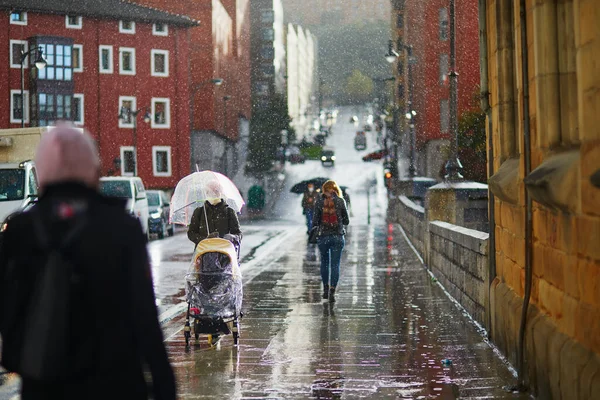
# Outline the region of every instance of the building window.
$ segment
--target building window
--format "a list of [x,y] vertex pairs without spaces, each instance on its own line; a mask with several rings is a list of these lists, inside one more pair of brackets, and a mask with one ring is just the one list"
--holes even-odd
[[151,75],[159,77],[169,77],[169,50],[163,50],[151,49]]
[[120,149],[120,156],[122,161],[121,164],[121,176],[133,176],[135,172],[135,154],[134,147],[130,146],[122,146]]
[[267,28],[262,30],[262,40],[265,41],[273,41],[274,39],[274,30],[272,29]]
[[170,99],[166,98],[152,98],[151,104],[152,110],[152,115],[151,128],[170,128]]
[[274,21],[274,11],[272,10],[262,10],[261,13],[261,22],[264,23],[273,23]]
[[257,82],[255,87],[256,89],[256,94],[259,96],[268,96],[269,94],[269,84],[266,82]]
[[77,125],[84,125],[84,94],[74,94],[73,97],[72,110],[73,118],[73,122]]
[[119,23],[119,32],[124,33],[131,34],[135,34],[135,22],[131,21],[126,21],[120,20]]
[[399,29],[403,29],[404,25],[404,15],[402,14],[397,14],[396,25],[397,28]]
[[404,73],[404,67],[403,62],[398,62],[397,65],[397,74],[399,75],[403,75]]
[[439,81],[440,85],[444,85],[447,82],[449,69],[449,58],[448,54],[440,54],[440,59],[439,70],[440,76]]
[[51,125],[58,120],[72,120],[72,95],[37,93],[37,126],[46,126]]
[[262,68],[261,69],[264,77],[273,77],[274,75],[275,69],[273,65],[264,65],[260,67]]
[[119,96],[119,110],[118,108],[119,121],[118,126],[121,128],[133,128],[134,120],[133,112],[136,111],[136,97],[130,96]]
[[398,87],[398,98],[404,98],[404,84],[399,84]]
[[440,116],[441,132],[446,133],[449,131],[449,121],[450,115],[449,106],[449,102],[447,99],[443,99],[440,103]]
[[20,90],[11,90],[10,118],[10,123],[20,123],[24,115],[24,122],[29,124],[29,91],[24,91],[25,104],[26,106],[24,109]]
[[109,73],[113,73],[113,46],[101,45],[99,48],[99,65],[100,73],[108,74]]
[[66,15],[65,20],[66,27],[72,29],[82,29],[82,17],[80,16]]
[[154,23],[153,26],[153,35],[160,36],[168,36],[168,25],[163,23]]
[[441,8],[439,11],[439,36],[440,40],[444,41],[448,40],[448,33],[449,35],[448,28],[448,12],[447,8]]
[[119,50],[119,73],[125,75],[135,75],[136,73],[135,52],[135,48],[127,48],[121,47]]
[[155,146],[152,148],[153,156],[153,170],[154,176],[160,176],[167,177],[172,175],[171,158],[171,146]]
[[263,45],[262,49],[261,50],[261,55],[263,59],[274,59],[274,49],[272,46],[268,45]]
[[12,11],[10,15],[10,24],[21,25],[27,25],[27,12],[19,11]]
[[[22,54],[28,51],[28,42],[21,40],[10,40],[10,64],[11,68],[21,68],[21,54]],[[26,68],[28,67],[28,63],[24,63],[24,67]]]
[[54,44],[39,44],[39,46],[42,50],[47,63],[46,67],[37,71],[38,79],[44,80],[67,81],[72,81],[72,75],[73,71],[72,62],[72,45]]
[[83,49],[82,45],[78,44],[74,44],[73,46],[72,53],[72,62],[73,72],[83,72]]

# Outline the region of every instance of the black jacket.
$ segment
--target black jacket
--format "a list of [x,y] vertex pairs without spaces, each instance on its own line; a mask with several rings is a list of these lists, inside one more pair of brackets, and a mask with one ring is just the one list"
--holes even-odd
[[[336,233],[326,232],[321,229],[320,231],[320,235],[334,234],[345,235],[346,231],[345,226],[349,225],[349,217],[347,209],[345,200],[341,198],[334,194],[333,198],[336,210],[336,214],[338,222],[338,230]],[[315,204],[313,218],[312,223],[313,227],[317,226],[321,226],[322,220],[324,201],[325,195],[320,195],[317,200]]]
[[[64,383],[44,383],[23,379],[23,399],[148,399],[148,391],[143,372],[145,364],[151,373],[156,399],[174,400],[176,396],[174,376],[167,356],[159,323],[144,235],[137,219],[126,214],[123,202],[102,197],[96,191],[76,183],[66,183],[48,187],[39,201],[31,210],[16,216],[8,224],[0,252],[0,330],[5,344],[18,342],[18,338],[12,337],[7,310],[22,307],[15,315],[17,325],[23,318],[24,302],[32,296],[33,280],[40,274],[40,266],[44,265],[45,254],[34,235],[34,213],[40,216],[52,244],[57,246],[83,214],[87,214],[87,222],[65,254],[81,272],[84,288],[77,299],[72,299],[70,344],[73,355],[71,362],[78,374]],[[2,364],[10,371],[19,354],[8,346],[3,346]],[[7,266],[16,264],[17,277],[7,282]]]
[[316,192],[312,192],[306,191],[303,196],[302,201],[303,214],[306,214],[307,209],[313,209],[313,208],[318,197],[318,193]]
[[[193,243],[197,244],[208,236],[206,224],[206,219],[208,219],[208,226],[211,233],[215,231],[219,232],[219,237],[223,238],[227,234],[233,235],[238,242],[241,242],[242,236],[238,218],[234,210],[223,200],[215,206],[206,201],[204,205],[195,209],[187,232],[188,237]],[[206,216],[205,218],[204,209],[206,206]]]

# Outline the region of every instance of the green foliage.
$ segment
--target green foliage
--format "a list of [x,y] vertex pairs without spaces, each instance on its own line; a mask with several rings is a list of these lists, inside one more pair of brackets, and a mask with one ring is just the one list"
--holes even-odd
[[345,88],[345,92],[349,103],[354,104],[363,104],[369,101],[373,92],[373,80],[356,68],[347,79]]
[[[346,86],[348,77],[352,76],[354,70],[358,70],[362,75],[372,78],[390,77],[391,73],[390,64],[385,60],[384,55],[387,51],[387,45],[389,37],[389,25],[382,23],[377,24],[369,23],[365,24],[341,25],[327,24],[317,27],[311,28],[312,32],[317,36],[319,45],[319,72],[323,82],[321,87],[324,97],[329,98],[339,104],[353,104],[353,99],[348,92]],[[377,96],[371,92],[368,101]]]
[[322,150],[322,146],[316,145],[309,145],[307,146],[301,147],[301,154],[305,156],[307,159],[316,160],[320,159],[321,152]]
[[486,118],[485,113],[478,109],[463,112],[459,119],[458,128],[458,133],[459,157],[464,167],[462,174],[466,179],[479,182],[487,182],[487,168],[486,137],[485,124]]
[[281,130],[288,130],[288,137],[295,137],[295,132],[290,126],[291,120],[288,113],[287,102],[284,96],[276,94],[271,100],[268,106],[263,108],[257,106],[253,111],[253,116],[251,121],[248,154],[248,158],[246,168],[246,173],[257,177],[261,177],[271,169],[277,153],[278,148],[281,146]]

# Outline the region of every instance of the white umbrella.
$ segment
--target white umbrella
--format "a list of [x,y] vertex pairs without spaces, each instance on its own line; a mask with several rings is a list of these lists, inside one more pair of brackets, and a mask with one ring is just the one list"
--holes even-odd
[[239,191],[233,182],[224,175],[217,172],[209,171],[199,171],[185,177],[178,182],[171,200],[170,211],[170,222],[187,226],[189,225],[194,211],[197,207],[203,206],[206,200],[216,197],[224,199],[230,207],[239,213],[245,203]]

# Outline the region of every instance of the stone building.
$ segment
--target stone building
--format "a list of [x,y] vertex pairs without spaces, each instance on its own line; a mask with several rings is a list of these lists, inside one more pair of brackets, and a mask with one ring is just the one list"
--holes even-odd
[[[519,366],[519,332],[524,329],[524,361],[522,375],[539,399],[599,399],[600,392],[600,189],[592,185],[592,177],[600,168],[600,9],[596,0],[482,0],[481,28],[487,34],[482,43],[482,91],[487,108],[488,139],[492,146],[488,155],[491,175],[490,188],[495,198],[492,211],[495,240],[490,240],[490,252],[496,257],[491,264],[490,277],[491,338],[515,365]],[[520,323],[524,301],[530,292],[530,300],[525,324]]]

